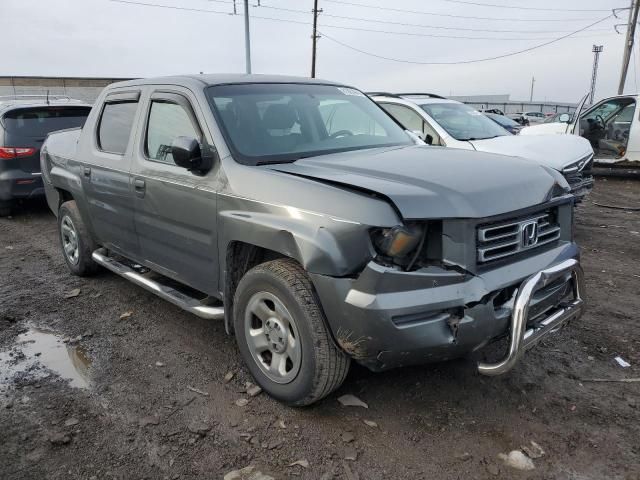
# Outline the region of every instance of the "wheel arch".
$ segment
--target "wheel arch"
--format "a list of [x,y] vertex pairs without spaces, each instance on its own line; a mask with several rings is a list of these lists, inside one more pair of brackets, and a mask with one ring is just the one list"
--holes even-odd
[[229,242],[226,249],[224,272],[224,313],[225,329],[228,334],[233,334],[233,302],[236,289],[242,277],[252,268],[262,263],[280,258],[295,258],[278,251],[242,241],[237,240]]
[[[246,272],[260,264],[279,259],[290,259],[297,263],[307,272],[300,260],[294,256],[275,250],[242,241],[231,241],[227,247],[225,261],[224,296],[224,313],[225,331],[230,335],[234,333],[233,321],[234,309],[234,297],[238,284]],[[315,295],[319,307],[323,313],[323,322],[335,347],[342,351],[345,351],[335,337],[331,324],[327,320],[325,310],[316,290]],[[307,277],[315,291],[315,286],[312,275]]]

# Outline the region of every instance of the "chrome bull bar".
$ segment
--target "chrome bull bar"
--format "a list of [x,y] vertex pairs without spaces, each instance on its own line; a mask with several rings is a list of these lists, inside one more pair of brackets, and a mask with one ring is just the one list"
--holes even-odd
[[[578,261],[574,259],[569,259],[533,275],[522,283],[515,298],[511,319],[509,348],[506,357],[497,363],[478,363],[478,370],[480,374],[491,376],[499,375],[507,372],[513,368],[526,349],[534,345],[549,333],[571,320],[580,316],[584,308],[584,274]],[[534,293],[559,278],[571,273],[574,299],[569,303],[537,323],[527,330],[527,323],[529,306]]]

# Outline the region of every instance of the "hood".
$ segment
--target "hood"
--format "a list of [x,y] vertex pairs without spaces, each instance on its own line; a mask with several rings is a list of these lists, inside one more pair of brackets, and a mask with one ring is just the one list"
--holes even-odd
[[521,130],[519,134],[520,136],[539,135],[546,135],[567,134],[568,125],[566,123],[554,122],[552,123],[546,123],[525,127]]
[[299,160],[293,163],[272,165],[271,169],[343,187],[379,194],[391,200],[404,219],[451,218],[481,218],[526,208],[548,201],[561,183],[561,191],[568,188],[561,175],[526,160],[505,156],[457,149],[426,146],[403,147],[370,149],[319,156]]
[[569,164],[573,163],[589,155],[593,154],[593,150],[589,141],[581,137],[570,135],[541,135],[519,136],[503,136],[490,139],[469,141],[476,150],[513,156],[517,156],[531,160],[559,171]]

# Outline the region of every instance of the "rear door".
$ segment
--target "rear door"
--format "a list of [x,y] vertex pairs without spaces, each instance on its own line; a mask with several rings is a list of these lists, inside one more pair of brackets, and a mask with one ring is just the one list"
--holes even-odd
[[79,151],[81,177],[92,227],[101,244],[126,256],[135,258],[138,252],[138,244],[133,219],[134,211],[133,190],[130,179],[132,139],[137,121],[140,90],[133,90],[125,92],[116,91],[107,95],[103,103],[93,132],[84,132]]
[[203,127],[205,123],[195,97],[189,90],[176,86],[151,88],[144,106],[144,122],[138,133],[132,169],[132,178],[135,194],[135,226],[139,240],[141,257],[149,267],[165,275],[206,293],[217,292],[217,276],[216,193],[209,185],[208,178],[215,175],[216,168],[204,176],[200,176],[174,164],[171,152],[171,144],[176,137],[183,136],[194,138],[203,143],[211,144]]
[[40,174],[40,162],[39,157],[40,149],[47,135],[53,131],[83,126],[91,108],[87,106],[66,106],[25,107],[13,109],[3,115],[1,121],[4,132],[4,138],[1,147],[14,148],[13,162],[12,166],[28,174]]

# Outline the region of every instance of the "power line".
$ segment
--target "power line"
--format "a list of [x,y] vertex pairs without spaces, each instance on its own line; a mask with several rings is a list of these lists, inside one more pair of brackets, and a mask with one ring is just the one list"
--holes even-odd
[[[235,15],[231,12],[215,11],[216,10],[201,9],[186,7],[173,6],[139,2],[135,1],[125,0],[108,0],[112,2],[142,6],[155,7],[186,11],[204,12],[216,14]],[[216,0],[222,3],[227,3],[220,0]],[[228,2],[232,4],[234,2]]]
[[439,0],[443,2],[478,6],[482,7],[501,8],[524,10],[542,11],[557,12],[608,12],[612,9],[575,9],[553,8],[529,7],[518,6],[510,5],[504,5],[490,4],[484,3],[465,0]]
[[[359,31],[396,35],[454,39],[471,40],[515,41],[522,40],[545,40],[549,38],[533,37],[525,38],[503,37],[462,36],[404,32],[398,32],[333,25],[324,24],[321,28],[332,28],[344,30]],[[133,0],[108,0],[112,2],[149,7],[162,8],[185,11],[229,15],[233,16],[234,14],[230,12],[224,12],[213,10],[165,5],[147,2],[141,2]],[[313,22],[288,19],[277,18],[253,15],[252,18],[255,19],[288,23],[293,23],[303,25],[312,25]]]
[[[400,32],[353,27],[324,24],[320,28],[333,28],[337,29],[375,33],[409,36],[435,38],[459,39],[470,40],[483,40],[516,41],[547,40],[552,40],[558,37],[497,37],[475,36],[450,35],[422,33],[404,32]],[[598,35],[589,35],[593,37]],[[613,32],[611,34],[616,35]]]
[[422,65],[444,65],[467,64],[476,63],[500,59],[509,57],[535,50],[551,44],[556,43],[571,36],[584,31],[593,26],[605,21],[614,15],[609,15],[587,26],[566,35],[559,37],[547,42],[521,50],[501,55],[477,59],[463,61],[449,62],[429,62],[413,61],[409,60],[392,58],[372,53],[358,48],[338,40],[321,32],[322,35],[331,41],[344,47],[372,57],[402,63]]
[[[448,30],[505,33],[567,33],[571,30],[521,30],[482,29],[455,27],[437,26],[421,24],[400,22],[367,18],[363,18],[343,15],[337,15],[323,12],[322,16],[332,18],[343,19],[381,24],[416,27],[420,28]],[[252,5],[256,8],[273,9],[273,10],[297,13],[308,15],[309,11],[281,7],[277,7],[262,4],[264,5]],[[593,31],[609,31],[609,29],[590,30]],[[225,1],[223,0],[208,0],[211,1]]]
[[397,8],[389,7],[384,7],[375,5],[371,5],[344,0],[322,0],[325,2],[373,9],[390,11],[420,15],[436,16],[443,17],[482,20],[508,21],[529,22],[557,22],[580,21],[588,21],[594,18],[563,18],[541,19],[514,18],[504,17],[494,17],[470,16],[451,14],[446,14]]

